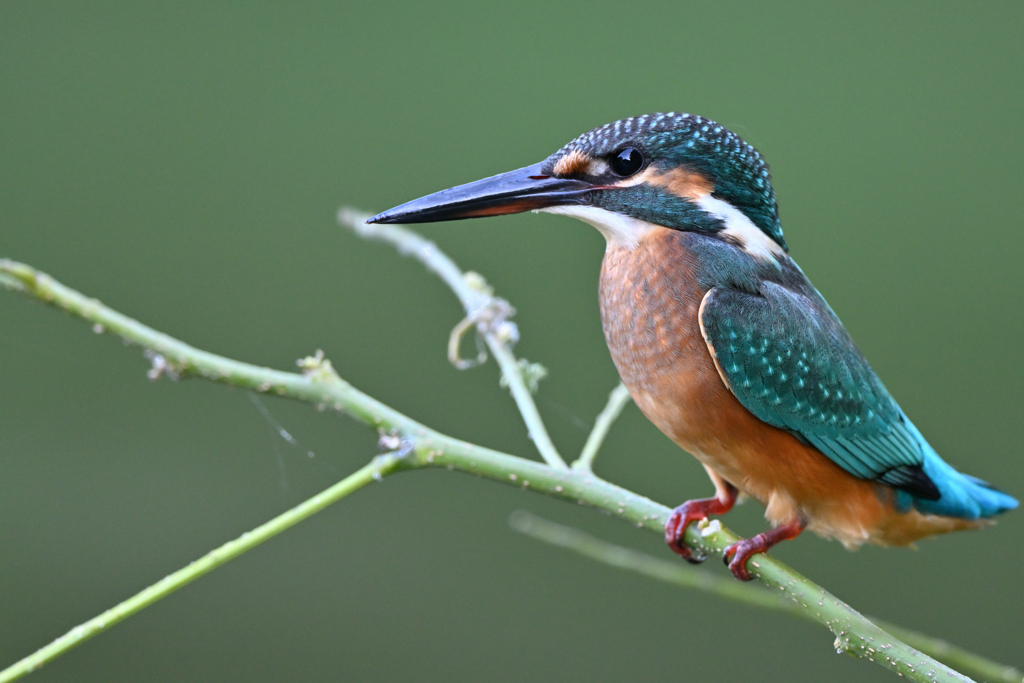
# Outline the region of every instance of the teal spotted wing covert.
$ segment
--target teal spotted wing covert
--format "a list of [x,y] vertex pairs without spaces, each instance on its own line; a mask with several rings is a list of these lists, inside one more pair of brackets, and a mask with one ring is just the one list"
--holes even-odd
[[764,422],[788,431],[817,449],[854,476],[883,482],[922,498],[937,500],[940,492],[922,469],[925,454],[902,412],[854,344],[845,329],[819,295],[813,299],[766,281],[757,295],[721,286],[708,291],[701,308],[701,328],[725,381],[740,403]]

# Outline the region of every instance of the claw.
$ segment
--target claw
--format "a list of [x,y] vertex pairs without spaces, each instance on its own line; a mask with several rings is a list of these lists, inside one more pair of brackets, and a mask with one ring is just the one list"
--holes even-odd
[[685,521],[685,516],[681,515],[679,508],[673,512],[666,527],[666,542],[673,551],[691,564],[702,564],[707,558],[707,554],[697,548],[692,548],[685,543],[685,531],[691,521]]
[[706,561],[706,554],[698,549],[692,548],[685,543],[685,535],[687,527],[693,522],[705,519],[710,514],[722,514],[729,511],[735,503],[737,490],[730,486],[726,490],[724,500],[719,498],[700,499],[688,501],[676,508],[670,516],[665,528],[665,537],[667,545],[677,554],[687,561],[693,564],[698,564]]
[[764,552],[752,548],[753,542],[757,537],[753,539],[746,539],[732,544],[725,549],[723,553],[723,561],[737,579],[743,581],[749,581],[754,578],[746,568],[746,562],[749,557],[758,552]]
[[681,557],[691,564],[698,565],[706,561],[707,557],[707,554],[698,548],[691,548],[683,543],[675,550]]
[[787,523],[757,535],[749,539],[744,539],[730,545],[723,551],[723,560],[735,577],[742,581],[751,581],[754,577],[746,568],[747,561],[753,555],[766,552],[770,548],[781,541],[795,538],[805,527],[807,522],[802,519],[798,518]]

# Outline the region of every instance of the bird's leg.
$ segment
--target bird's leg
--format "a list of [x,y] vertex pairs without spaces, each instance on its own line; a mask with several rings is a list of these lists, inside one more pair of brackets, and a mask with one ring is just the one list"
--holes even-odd
[[798,517],[791,521],[748,539],[744,539],[732,544],[725,549],[723,556],[724,561],[737,579],[744,581],[751,581],[753,577],[746,568],[746,562],[752,555],[765,552],[781,541],[793,539],[803,531],[807,523],[803,518]]
[[706,560],[706,555],[687,546],[685,542],[685,532],[690,523],[704,519],[709,515],[716,514],[723,514],[731,510],[735,503],[737,495],[737,490],[734,486],[723,480],[716,480],[716,496],[712,498],[691,500],[684,503],[674,510],[667,521],[665,529],[665,539],[670,548],[690,563],[698,564]]

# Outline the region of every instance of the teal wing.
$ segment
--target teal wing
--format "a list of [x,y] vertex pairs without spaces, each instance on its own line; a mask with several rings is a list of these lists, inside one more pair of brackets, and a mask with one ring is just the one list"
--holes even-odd
[[855,477],[884,482],[921,498],[936,500],[940,493],[923,470],[924,451],[908,421],[821,296],[808,297],[772,283],[765,283],[758,295],[724,287],[715,287],[705,296],[700,313],[702,331],[725,382],[741,404],[761,420],[794,434],[798,439],[813,446]]

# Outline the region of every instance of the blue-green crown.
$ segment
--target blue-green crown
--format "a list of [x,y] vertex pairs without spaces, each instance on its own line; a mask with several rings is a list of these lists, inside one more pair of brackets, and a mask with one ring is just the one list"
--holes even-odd
[[725,127],[701,116],[671,112],[651,114],[623,119],[596,128],[571,141],[550,158],[556,159],[576,150],[595,158],[602,158],[631,145],[641,149],[651,161],[664,166],[686,166],[706,176],[714,185],[713,196],[729,203],[745,214],[760,229],[784,249],[788,250],[783,237],[774,190],[771,185],[768,167],[757,150]]

